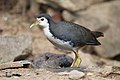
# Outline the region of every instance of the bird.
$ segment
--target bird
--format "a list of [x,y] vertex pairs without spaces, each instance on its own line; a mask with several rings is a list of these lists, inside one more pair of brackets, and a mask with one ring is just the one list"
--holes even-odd
[[70,51],[74,53],[75,57],[71,65],[71,67],[80,67],[80,66],[81,60],[82,62],[79,52],[78,54],[78,50],[82,47],[86,45],[101,45],[101,44],[97,39],[97,38],[102,36],[103,38],[104,34],[102,32],[96,31],[92,31],[89,29],[81,25],[74,23],[73,23],[69,21],[63,21],[55,22],[50,15],[45,13],[42,13],[36,17],[36,21],[29,27],[31,28],[35,26],[37,26],[41,27],[47,39],[54,45],[59,48],[61,48],[61,49]]

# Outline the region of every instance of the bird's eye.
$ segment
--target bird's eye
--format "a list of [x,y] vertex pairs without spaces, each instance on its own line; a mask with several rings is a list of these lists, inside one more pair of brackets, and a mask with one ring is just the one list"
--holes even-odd
[[42,21],[44,21],[43,17],[41,20]]

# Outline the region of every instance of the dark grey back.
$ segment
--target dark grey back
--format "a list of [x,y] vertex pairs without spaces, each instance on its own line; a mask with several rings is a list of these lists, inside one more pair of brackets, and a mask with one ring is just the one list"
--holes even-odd
[[69,22],[64,21],[64,22],[55,23],[52,21],[50,21],[50,30],[53,35],[57,37],[56,38],[66,41],[71,41],[71,43],[73,46],[88,45],[100,45],[100,44],[90,30],[84,27],[77,24],[76,24]]

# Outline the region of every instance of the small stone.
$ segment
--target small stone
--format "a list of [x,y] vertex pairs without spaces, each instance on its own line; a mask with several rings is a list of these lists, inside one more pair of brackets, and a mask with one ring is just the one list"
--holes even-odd
[[95,75],[93,73],[89,72],[88,71],[87,75],[90,76]]
[[82,71],[72,70],[69,74],[69,78],[72,79],[79,79],[85,76],[85,73],[81,72]]

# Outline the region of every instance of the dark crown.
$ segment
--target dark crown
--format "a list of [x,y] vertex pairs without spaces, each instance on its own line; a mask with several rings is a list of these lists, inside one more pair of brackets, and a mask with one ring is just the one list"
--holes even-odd
[[38,16],[36,17],[39,18],[44,17],[49,20],[53,19],[52,18],[50,15],[43,13]]

